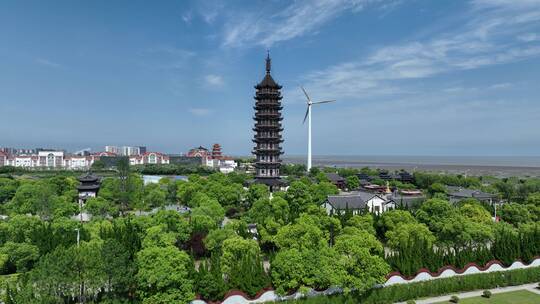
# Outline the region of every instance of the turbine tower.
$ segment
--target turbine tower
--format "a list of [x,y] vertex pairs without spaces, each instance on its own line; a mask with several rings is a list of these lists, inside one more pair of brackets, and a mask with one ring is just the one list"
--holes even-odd
[[312,138],[311,123],[311,109],[312,105],[335,102],[337,100],[329,100],[313,102],[303,87],[301,87],[302,90],[307,100],[307,109],[303,122],[304,124],[307,118],[308,122],[308,146],[307,167],[308,174],[312,166],[312,141],[311,136]]

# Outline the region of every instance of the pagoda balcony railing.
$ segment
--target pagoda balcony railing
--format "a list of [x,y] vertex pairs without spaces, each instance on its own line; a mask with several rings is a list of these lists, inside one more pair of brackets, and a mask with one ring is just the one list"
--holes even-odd
[[261,100],[257,99],[256,103],[255,101],[255,106],[258,107],[266,107],[281,106],[281,102],[280,104],[279,100],[267,100],[265,99]]
[[269,111],[265,109],[263,110],[258,110],[255,114],[255,116],[268,116],[270,117],[279,116],[282,114],[278,111]]
[[257,134],[253,137],[256,139],[281,139],[281,135],[269,135]]
[[279,116],[281,115],[257,115],[253,117],[253,120],[257,121],[262,120],[267,120],[282,121],[283,119],[284,118]]
[[281,163],[255,163],[254,166],[256,168],[279,168],[281,165]]
[[272,94],[279,93],[279,91],[275,89],[263,88],[262,88],[257,91],[257,92],[262,93],[270,93]]
[[259,153],[263,153],[276,154],[281,152],[281,148],[254,148],[252,152],[253,153],[255,154]]
[[257,144],[260,143],[272,143],[276,144],[283,143],[284,141],[283,139],[275,138],[266,138],[264,139],[252,139],[252,142]]
[[255,126],[255,128],[280,128],[282,127],[281,123],[257,123],[253,126]]
[[[255,132],[258,132],[265,131],[269,129],[269,127],[256,127],[254,128],[251,129]],[[276,127],[273,127],[272,130],[272,131],[281,132],[285,130],[283,128],[273,129],[274,128]]]
[[261,90],[257,91],[255,96],[257,97],[268,96],[269,98],[273,98],[280,97],[281,95],[281,93],[277,91],[268,91]]
[[257,105],[252,108],[256,111],[260,111],[266,109],[272,109],[277,111],[281,111],[283,108],[281,105],[277,104],[259,105],[255,104]]
[[275,165],[280,165],[282,162],[282,160],[278,160],[276,161],[257,161],[255,162],[256,166],[258,164]]

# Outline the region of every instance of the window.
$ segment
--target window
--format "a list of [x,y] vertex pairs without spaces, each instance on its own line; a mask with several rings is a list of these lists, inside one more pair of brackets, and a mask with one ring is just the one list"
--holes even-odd
[[51,153],[47,155],[47,166],[49,167],[53,167],[55,162],[55,158],[54,154]]

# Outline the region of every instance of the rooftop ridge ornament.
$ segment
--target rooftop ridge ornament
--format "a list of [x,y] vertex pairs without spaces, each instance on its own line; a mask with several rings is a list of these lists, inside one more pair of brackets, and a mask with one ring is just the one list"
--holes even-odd
[[266,72],[269,74],[271,70],[271,59],[269,54],[269,50],[267,50],[266,67]]

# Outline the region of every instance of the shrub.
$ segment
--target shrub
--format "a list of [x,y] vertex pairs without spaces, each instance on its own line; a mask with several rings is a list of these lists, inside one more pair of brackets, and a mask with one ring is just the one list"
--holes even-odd
[[459,303],[459,299],[460,301],[459,297],[454,295],[455,296],[451,296],[450,302],[455,303]]
[[492,294],[489,290],[485,290],[483,293],[483,297],[488,298],[490,298]]
[[321,296],[299,300],[286,301],[287,304],[291,303],[312,304],[354,304],[358,303],[367,304],[386,304],[398,302],[403,302],[412,299],[438,296],[458,292],[493,288],[499,286],[501,287],[519,285],[540,281],[540,267],[534,267],[525,269],[469,275],[448,278],[444,278],[421,282],[408,284],[398,284],[382,288],[377,288],[360,295],[352,293],[345,295],[337,295],[330,297]]
[[405,303],[408,304],[415,304],[417,303],[413,300],[409,300]]

